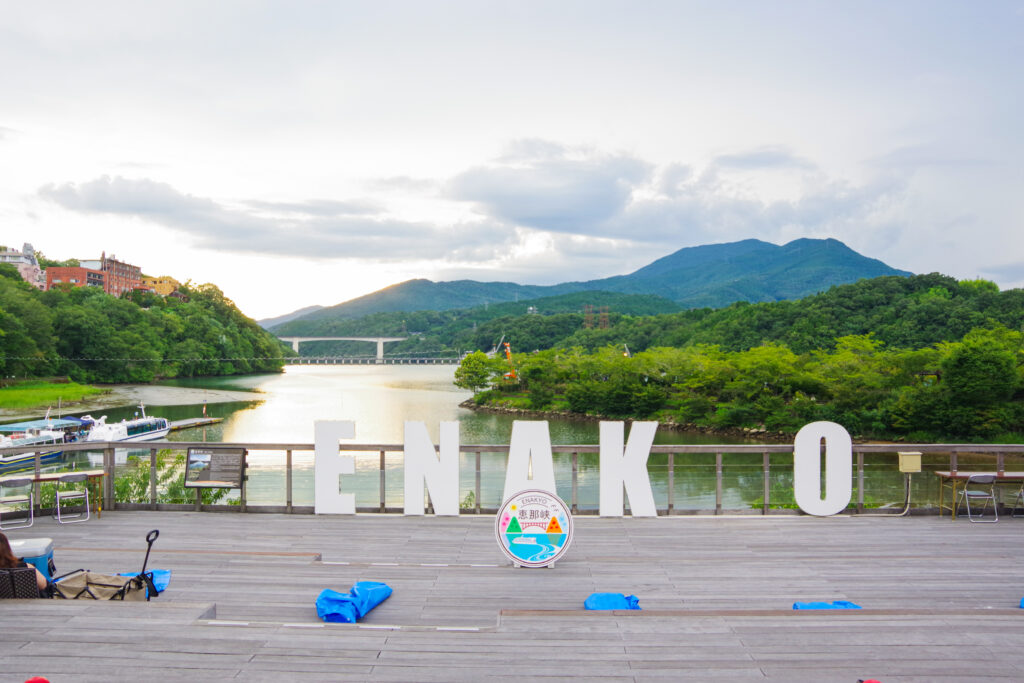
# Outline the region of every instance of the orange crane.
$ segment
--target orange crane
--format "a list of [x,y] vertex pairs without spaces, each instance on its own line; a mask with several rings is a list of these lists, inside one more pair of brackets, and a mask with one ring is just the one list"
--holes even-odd
[[504,342],[504,347],[506,356],[510,369],[509,373],[505,373],[504,377],[510,379],[517,379],[517,375],[514,367],[509,342]]

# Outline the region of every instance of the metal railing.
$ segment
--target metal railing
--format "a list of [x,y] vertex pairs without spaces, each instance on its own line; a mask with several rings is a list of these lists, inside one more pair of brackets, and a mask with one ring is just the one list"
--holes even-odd
[[[65,444],[59,448],[66,452],[102,451],[104,472],[102,497],[104,509],[199,510],[209,511],[222,510],[297,513],[313,513],[313,506],[294,504],[293,477],[293,454],[297,452],[314,452],[314,445],[307,443],[248,443],[164,442],[147,443],[99,442]],[[245,483],[239,491],[238,505],[202,504],[198,488],[194,504],[160,503],[157,489],[158,471],[158,453],[162,450],[183,451],[192,448],[220,447],[284,453],[284,505],[247,505]],[[774,508],[771,486],[773,468],[792,474],[793,444],[702,444],[698,445],[653,445],[650,453],[666,455],[666,498],[658,508],[659,515],[734,513],[738,510],[723,508],[723,473],[730,455],[761,455],[760,469],[763,479],[763,498],[759,507],[762,515],[793,512]],[[983,460],[984,469],[1004,473],[1007,457],[1024,464],[1024,445],[1008,444],[853,444],[856,501],[851,501],[850,511],[863,512],[865,508],[865,455],[878,454],[889,455],[895,464],[898,452],[916,451],[926,456],[946,456],[949,471],[958,472],[960,458],[969,455],[973,461]],[[674,457],[682,454],[703,454],[714,457],[715,495],[713,508],[694,510],[680,509],[675,494],[678,466]],[[118,472],[115,463],[115,449],[144,449],[149,446],[149,500],[141,502],[115,501],[115,483]],[[389,454],[403,454],[404,446],[400,444],[339,444],[339,452],[347,454],[375,453],[379,455],[379,500],[377,505],[357,507],[357,512],[402,513],[403,508],[386,505],[387,459]],[[460,453],[472,456],[475,467],[474,472],[473,505],[462,509],[463,513],[483,514],[496,512],[496,508],[482,505],[481,471],[484,454],[507,458],[509,445],[460,445]],[[571,496],[568,502],[574,514],[594,514],[598,510],[581,508],[579,501],[579,455],[599,453],[599,445],[552,445],[553,454],[568,454],[571,468]],[[0,454],[33,452],[31,447],[0,448]],[[790,455],[787,463],[771,463],[771,455]],[[33,467],[36,475],[42,470],[38,453]],[[37,499],[39,495],[39,484],[35,484]],[[980,469],[976,462],[971,469]]]

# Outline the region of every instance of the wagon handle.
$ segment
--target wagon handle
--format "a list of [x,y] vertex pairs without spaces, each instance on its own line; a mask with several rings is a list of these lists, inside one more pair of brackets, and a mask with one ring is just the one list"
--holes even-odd
[[147,533],[146,539],[148,546],[141,573],[145,572],[146,567],[152,546],[154,542],[159,536],[159,530],[155,529]]

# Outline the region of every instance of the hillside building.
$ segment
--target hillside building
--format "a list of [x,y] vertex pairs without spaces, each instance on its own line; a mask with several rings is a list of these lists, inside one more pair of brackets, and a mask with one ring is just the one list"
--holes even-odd
[[52,266],[45,271],[45,288],[48,290],[59,284],[69,284],[75,287],[94,286],[105,290],[105,273],[99,270],[84,267]]
[[142,287],[141,272],[140,267],[118,261],[113,254],[108,258],[104,251],[100,260],[83,260],[79,262],[82,267],[96,271],[101,271],[104,275],[104,292],[118,297],[125,293]]
[[9,263],[16,266],[23,280],[40,289],[45,289],[45,277],[40,267],[32,245],[26,242],[20,252],[5,246],[0,246],[0,263]]
[[169,276],[162,276],[158,277],[142,277],[142,286],[151,290],[162,297],[167,297],[178,289],[181,283]]

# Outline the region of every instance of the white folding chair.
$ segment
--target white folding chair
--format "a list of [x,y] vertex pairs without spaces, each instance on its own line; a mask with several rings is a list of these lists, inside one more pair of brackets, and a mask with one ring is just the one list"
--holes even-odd
[[[55,513],[58,523],[70,523],[83,522],[89,519],[90,515],[89,495],[87,482],[88,476],[82,473],[72,473],[59,477],[57,487]],[[79,500],[84,501],[84,512],[70,514],[62,511],[61,501],[74,501]],[[86,483],[85,487],[80,489],[60,490],[60,484],[77,484]]]
[[1019,514],[1017,513],[1018,509],[1024,504],[1024,482],[1021,487],[1018,491],[1014,500],[1014,504],[1011,510],[1011,516],[1016,518],[1024,516],[1024,513]]
[[[31,527],[34,520],[33,501],[34,503],[32,487],[33,481],[30,477],[0,481],[0,530],[4,530]],[[12,509],[17,519],[13,522],[9,521],[3,522],[4,509],[10,506],[19,506]],[[7,496],[5,491],[9,489],[22,489],[27,487],[27,492]],[[22,504],[27,504],[27,510],[22,518],[20,508]]]
[[[971,475],[960,492],[957,504],[958,511],[961,503],[966,502],[969,522],[984,522],[989,523],[998,521],[998,515],[995,489],[996,475]],[[972,512],[971,500],[976,501],[985,500],[984,506],[977,515]],[[983,519],[985,511],[988,506],[990,500],[993,508],[993,519]]]

